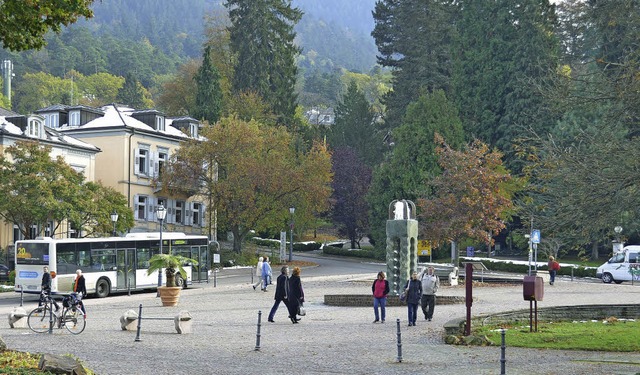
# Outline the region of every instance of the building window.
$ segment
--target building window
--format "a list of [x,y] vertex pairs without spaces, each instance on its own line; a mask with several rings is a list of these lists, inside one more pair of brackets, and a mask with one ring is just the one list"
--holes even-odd
[[183,224],[184,220],[184,214],[185,202],[183,201],[176,201],[175,223],[178,224]]
[[202,225],[201,224],[201,204],[199,203],[195,203],[194,201],[193,205],[192,218],[192,224],[198,226]]
[[80,111],[73,111],[69,113],[69,126],[80,126]]
[[145,196],[138,196],[136,202],[136,211],[137,215],[136,219],[141,220],[146,220],[147,218],[147,208],[148,198]]
[[45,114],[44,116],[45,120],[45,126],[52,128],[58,128],[59,126],[59,114],[57,113],[53,113],[49,114]]
[[156,130],[159,131],[165,131],[165,121],[164,117],[160,116],[156,116]]
[[191,137],[196,138],[198,137],[198,124],[194,123],[190,123],[190,129]]
[[148,175],[149,171],[149,148],[140,148],[136,150],[136,161],[135,159],[136,168],[135,172],[139,175]]
[[29,137],[30,136],[36,138],[41,138],[44,130],[42,127],[42,123],[40,121],[33,119],[32,118],[29,122],[27,132]]
[[165,149],[159,149],[158,154],[158,162],[156,170],[157,172],[158,177],[161,177],[162,175],[163,168],[165,164],[168,160],[168,151]]

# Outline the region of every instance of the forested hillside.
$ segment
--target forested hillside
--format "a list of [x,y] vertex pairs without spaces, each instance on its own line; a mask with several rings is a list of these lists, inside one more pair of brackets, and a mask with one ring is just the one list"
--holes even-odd
[[[22,100],[22,95],[30,89],[24,87],[29,79],[34,82],[32,74],[46,74],[59,78],[69,79],[72,71],[88,76],[107,73],[121,78],[131,72],[155,99],[163,82],[176,73],[178,67],[190,60],[199,60],[202,56],[208,21],[226,13],[222,0],[105,0],[94,2],[92,8],[95,14],[90,20],[83,19],[58,34],[50,33],[47,38],[48,45],[40,51],[33,50],[17,53],[0,49],[0,59],[10,59],[14,65],[12,86],[15,93],[13,110],[28,112],[73,95],[70,87],[65,94],[60,87],[51,92],[47,101]],[[375,66],[376,46],[370,34],[373,27],[372,11],[375,0],[342,1],[338,0],[298,0],[293,3],[305,13],[295,29],[297,33],[296,43],[303,49],[298,59],[301,75],[305,77],[340,74],[341,69],[367,73]],[[337,93],[334,89],[321,104],[334,104]],[[315,97],[313,93],[309,95],[302,92],[301,98]],[[50,79],[40,76],[39,82]]]

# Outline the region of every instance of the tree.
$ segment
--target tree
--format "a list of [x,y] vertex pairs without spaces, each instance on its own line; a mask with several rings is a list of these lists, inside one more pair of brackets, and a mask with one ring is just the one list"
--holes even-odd
[[49,30],[59,33],[62,27],[74,23],[81,17],[90,18],[94,16],[90,6],[94,0],[68,0],[64,1],[54,0],[34,0],[30,1],[16,0],[5,0],[0,3],[0,38],[4,47],[14,51],[18,51],[30,49],[41,49],[45,44],[45,37]]
[[394,130],[392,134],[393,144],[390,157],[374,170],[372,183],[368,198],[371,209],[371,235],[377,245],[384,246],[386,237],[385,232],[389,204],[394,200],[407,199],[416,202],[418,198],[429,196],[430,192],[426,189],[425,182],[441,173],[437,160],[436,150],[437,144],[433,142],[435,133],[442,135],[452,147],[460,147],[464,141],[464,136],[461,123],[454,105],[448,101],[443,91],[439,90],[431,94],[424,94],[408,107],[403,125]]
[[233,117],[224,117],[214,126],[207,126],[200,132],[206,141],[189,140],[173,156],[163,172],[160,183],[163,192],[170,195],[192,196],[197,195],[213,203],[209,210],[216,210],[220,225],[228,228],[234,234],[234,250],[240,253],[242,241],[250,231],[279,231],[289,218],[288,208],[292,205],[296,207],[296,223],[309,221],[314,214],[326,211],[330,194],[331,172],[330,155],[322,145],[316,144],[306,153],[296,153],[291,135],[282,127],[265,126],[255,121],[243,121]]
[[167,113],[174,115],[189,115],[195,112],[197,85],[192,84],[199,68],[199,63],[195,60],[190,60],[178,68],[178,71],[165,82],[162,85],[160,96],[157,101],[157,105]]
[[448,146],[440,135],[436,135],[438,162],[444,172],[427,183],[428,189],[434,191],[431,197],[418,199],[417,204],[420,208],[418,214],[422,235],[434,243],[442,243],[448,241],[457,241],[463,238],[471,238],[485,243],[489,246],[493,244],[493,235],[497,235],[505,227],[504,223],[513,212],[512,195],[519,190],[518,180],[514,179],[503,167],[500,152],[495,150],[491,151],[486,144],[476,140],[465,151],[458,151]]
[[333,208],[331,212],[333,222],[339,225],[341,234],[346,234],[351,242],[351,248],[360,247],[360,240],[368,232],[368,206],[365,198],[371,182],[371,168],[362,162],[355,151],[349,147],[338,147],[332,155],[332,169],[334,176],[332,186],[333,190],[332,199]]
[[36,73],[25,73],[22,80],[19,81],[15,90],[14,108],[19,113],[29,113],[48,106],[65,102],[65,99],[70,92],[79,92],[78,88],[76,84],[70,80],[59,78],[42,72]]
[[401,125],[407,106],[424,91],[443,90],[449,94],[451,82],[451,43],[454,27],[454,8],[451,1],[443,0],[410,0],[406,1],[390,0],[377,1],[373,15],[375,22],[375,27],[372,33],[379,51],[378,64],[392,69],[393,78],[392,85],[394,90],[389,92],[384,101],[387,111],[385,118],[387,125],[391,130]]
[[116,231],[123,232],[127,232],[130,228],[134,227],[134,219],[132,210],[129,208],[126,196],[118,192],[111,187],[104,186],[100,183],[88,182],[81,186],[81,191],[77,201],[74,202],[74,211],[69,213],[69,221],[73,222],[75,228],[79,228],[87,237],[107,236],[112,234],[114,226],[109,215],[114,211],[118,213],[118,220],[116,224]]
[[211,124],[215,124],[220,118],[222,110],[222,94],[220,84],[220,75],[210,59],[211,47],[207,46],[204,52],[202,64],[198,70],[194,79],[196,83],[197,89],[193,114],[194,117],[200,120],[205,120]]
[[459,34],[454,40],[452,99],[457,105],[467,134],[501,150],[505,156],[507,167],[516,172],[522,167],[513,150],[513,142],[524,133],[531,130],[542,134],[550,129],[557,118],[549,109],[553,107],[539,89],[539,83],[555,72],[558,64],[558,42],[554,33],[555,17],[554,7],[546,0],[493,0],[489,1],[458,1],[457,27]]
[[124,85],[124,78],[107,73],[99,73],[86,76],[74,71],[72,71],[67,74],[72,77],[77,86],[79,91],[75,95],[73,104],[77,103],[94,107],[100,107],[107,104],[115,102],[119,89]]
[[[14,223],[25,237],[29,238],[31,228],[45,228],[47,223],[54,222],[53,234],[59,225],[66,220],[81,225],[98,226],[95,230],[85,227],[92,233],[111,233],[104,229],[109,218],[109,213],[115,209],[122,213],[123,219],[120,224],[123,231],[133,226],[132,214],[127,205],[126,198],[112,190],[93,183],[83,185],[84,176],[76,172],[59,156],[55,159],[50,158],[51,146],[42,146],[36,142],[20,141],[6,148],[6,155],[0,155],[0,216],[6,223]],[[129,215],[124,214],[129,210]]]
[[298,100],[294,91],[297,73],[295,59],[301,50],[294,43],[295,35],[294,26],[302,18],[302,12],[297,8],[292,8],[289,0],[227,0],[225,5],[229,10],[231,24],[229,28],[231,49],[235,55],[235,69],[232,86],[234,95],[251,90],[257,93],[270,105],[272,111],[277,117],[278,124],[292,125]]
[[128,73],[125,78],[124,84],[123,85],[118,92],[116,99],[118,102],[132,107],[136,109],[142,109],[152,107],[153,103],[148,97],[148,93],[137,79],[130,73]]
[[351,82],[343,99],[339,104],[336,110],[335,116],[335,124],[330,127],[327,139],[329,143],[333,148],[344,147],[351,147],[366,164],[370,166],[376,165],[380,161],[382,152],[383,142],[383,136],[376,123],[377,115],[372,111],[372,107],[366,99],[364,95],[357,87],[355,82]]

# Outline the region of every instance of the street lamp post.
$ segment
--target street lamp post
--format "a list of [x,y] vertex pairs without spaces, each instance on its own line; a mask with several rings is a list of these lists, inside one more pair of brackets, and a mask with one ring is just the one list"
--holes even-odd
[[110,215],[111,219],[111,220],[113,223],[113,237],[116,237],[117,235],[116,229],[116,225],[119,215],[118,217],[117,211],[114,210]]
[[[160,239],[159,252],[161,255],[163,252],[163,243],[162,239],[163,229],[163,222],[166,216],[167,212],[163,205],[160,205],[157,209],[156,213],[157,217],[160,222],[160,226],[159,239]],[[161,286],[162,272],[161,268],[159,271],[158,269],[158,284],[157,297],[161,296],[160,295],[159,289]]]
[[289,209],[291,216],[290,228],[291,236],[290,243],[289,262],[293,261],[292,260],[293,248],[293,241],[294,219],[295,207],[291,206]]
[[614,229],[615,234],[616,232],[616,237],[614,241],[613,242],[613,253],[614,255],[621,250],[622,250],[623,246],[622,241],[621,243],[620,233],[622,232],[623,228],[620,226],[616,226]]

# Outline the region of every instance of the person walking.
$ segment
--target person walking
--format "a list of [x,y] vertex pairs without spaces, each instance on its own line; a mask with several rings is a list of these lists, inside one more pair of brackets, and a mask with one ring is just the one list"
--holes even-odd
[[261,290],[263,289],[262,284],[262,275],[263,257],[259,257],[256,268],[255,273],[255,274],[258,279],[258,281],[252,285],[254,290],[256,290],[257,285],[261,285]]
[[272,272],[271,266],[270,266],[268,257],[264,257],[261,274],[262,275],[262,279],[263,287],[262,289],[265,293],[267,291],[267,287],[269,284],[269,280],[271,276]]
[[72,293],[78,302],[78,305],[83,313],[85,320],[86,318],[86,310],[82,301],[82,298],[87,295],[86,284],[84,276],[83,277],[82,272],[79,268],[76,272],[76,278],[74,282],[74,293]]
[[406,282],[404,290],[405,290],[408,309],[408,326],[415,326],[417,317],[417,310],[421,300],[422,292],[422,285],[419,279],[416,271],[413,271],[410,279]]
[[433,317],[436,301],[436,293],[440,285],[440,281],[438,276],[434,274],[434,268],[430,266],[423,270],[420,276],[422,291],[421,306],[424,316],[427,321],[431,321]]
[[295,266],[293,270],[289,281],[288,304],[289,317],[293,324],[300,322],[297,316],[300,307],[304,301],[304,293],[301,282],[300,275],[301,271],[299,267]]
[[287,301],[289,286],[289,271],[288,266],[283,266],[281,269],[281,273],[278,277],[276,281],[276,289],[274,297],[275,301],[271,310],[268,317],[268,322],[274,322],[274,318],[277,310],[282,301],[288,309],[288,299]]
[[[43,266],[43,273],[41,281],[41,292],[49,296],[51,295],[52,281],[52,276],[47,266]],[[56,312],[59,310],[59,306],[55,300],[51,298]],[[42,297],[39,303],[40,307],[44,301]]]
[[560,270],[560,265],[555,259],[553,256],[549,256],[548,267],[548,269],[550,277],[550,285],[554,285],[556,275],[558,270]]
[[[387,295],[389,292],[389,284],[385,277],[385,273],[381,270],[377,275],[377,279],[373,282],[372,289],[373,296],[374,298],[373,303],[374,309],[375,319],[372,323],[378,323],[380,320],[383,324],[385,322],[386,312],[386,303]],[[380,314],[379,311],[379,307],[380,309]]]

